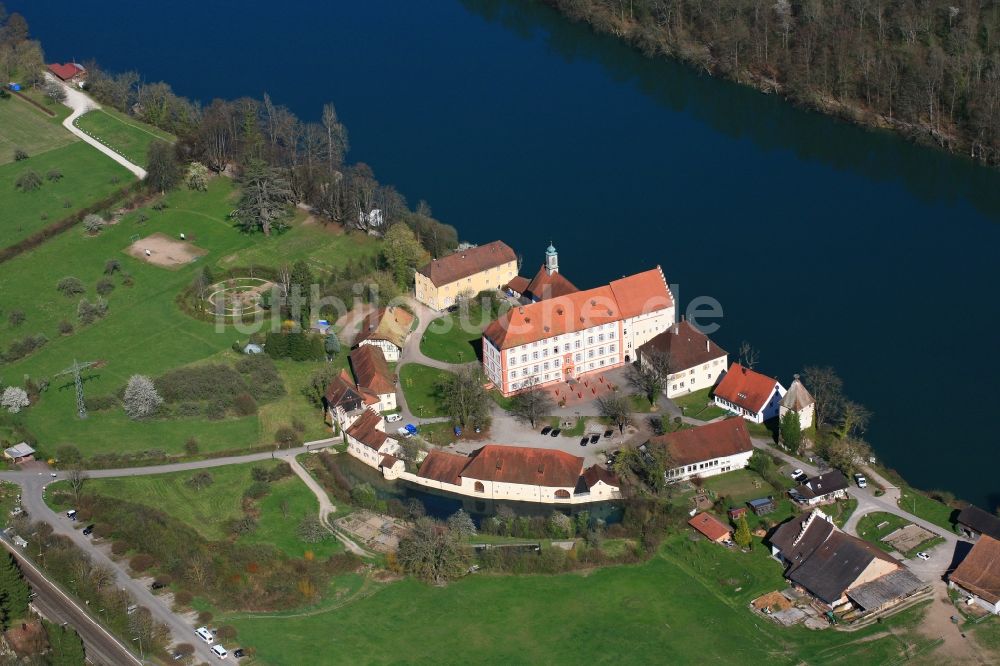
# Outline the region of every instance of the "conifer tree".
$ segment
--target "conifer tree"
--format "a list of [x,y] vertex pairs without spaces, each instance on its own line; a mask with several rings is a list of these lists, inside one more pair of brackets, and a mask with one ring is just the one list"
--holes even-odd
[[5,631],[13,620],[22,618],[27,614],[30,590],[13,555],[8,553],[5,558],[0,558],[0,620]]
[[745,515],[741,515],[737,521],[736,531],[733,538],[737,545],[744,549],[751,548],[752,542],[752,536]]

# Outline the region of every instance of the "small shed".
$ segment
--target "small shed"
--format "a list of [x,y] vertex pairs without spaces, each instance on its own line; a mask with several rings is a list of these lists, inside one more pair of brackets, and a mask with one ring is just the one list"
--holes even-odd
[[4,450],[4,456],[10,460],[17,464],[34,460],[35,450],[26,443],[23,442]]
[[754,514],[759,516],[771,513],[777,510],[777,504],[772,496],[766,498],[754,499],[747,502],[747,504],[754,513]]
[[689,525],[702,534],[710,540],[717,543],[731,539],[731,529],[706,511],[698,514],[688,521]]
[[741,517],[745,516],[747,512],[747,507],[732,507],[728,509],[728,516],[731,521],[735,522]]

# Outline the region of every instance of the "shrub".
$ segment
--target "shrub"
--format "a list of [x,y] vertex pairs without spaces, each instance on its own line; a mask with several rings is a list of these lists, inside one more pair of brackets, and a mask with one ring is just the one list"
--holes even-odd
[[147,570],[155,564],[154,558],[148,554],[143,553],[133,556],[129,561],[129,565],[132,570],[136,572],[142,572]]
[[316,515],[312,514],[308,514],[302,519],[297,528],[297,533],[300,540],[307,543],[317,543],[323,541],[329,534]]
[[121,540],[112,542],[111,550],[113,554],[118,556],[123,555],[129,551],[129,546],[127,542]]
[[210,472],[206,471],[199,471],[184,483],[196,490],[201,490],[208,487],[214,483],[214,479]]
[[28,159],[29,156],[27,152],[17,147],[14,151],[14,157],[15,161],[22,161]]
[[220,420],[224,418],[226,413],[226,404],[223,398],[210,401],[205,407],[204,414],[209,420]]
[[267,495],[270,491],[270,484],[265,481],[254,481],[244,492],[244,496],[253,499],[258,500]]
[[190,437],[185,443],[184,448],[186,453],[190,455],[196,455],[199,451],[199,447],[197,439],[194,437]]
[[25,313],[21,310],[12,310],[8,316],[8,322],[12,328],[18,327],[24,323],[26,319]]
[[82,458],[81,454],[78,448],[71,444],[65,444],[56,448],[56,457],[59,462],[63,464],[70,465],[75,464],[80,462]]
[[186,590],[180,590],[175,593],[174,598],[176,604],[183,606],[190,604],[193,599],[193,595],[190,591]]
[[121,265],[119,261],[115,259],[111,259],[106,262],[104,268],[104,275],[110,275],[121,270]]
[[168,574],[160,574],[155,577],[154,581],[159,585],[166,586],[171,584],[173,580],[172,576]]
[[101,278],[96,284],[95,288],[98,294],[102,296],[106,296],[112,292],[115,288],[115,284],[111,280],[106,278]]
[[69,335],[73,333],[74,328],[71,322],[64,319],[59,322],[58,326],[58,330],[61,335]]
[[35,170],[29,170],[20,174],[15,182],[15,187],[23,192],[30,192],[39,189],[42,185],[42,178]]
[[[174,646],[174,652],[184,657],[188,657],[194,654],[195,649],[193,645],[189,643],[180,643]],[[177,596],[175,595],[175,601]]]
[[210,623],[214,616],[211,612],[207,611],[201,611],[198,615],[198,624],[206,624]]
[[72,276],[68,276],[59,280],[56,287],[58,291],[68,298],[70,298],[85,292],[85,288],[81,280]]
[[88,214],[83,221],[83,227],[90,234],[95,235],[101,232],[106,224],[105,220],[97,214]]
[[292,428],[287,426],[283,426],[278,429],[275,434],[275,442],[280,449],[287,449],[297,447],[301,445],[301,438],[297,432]]
[[232,527],[232,532],[237,536],[247,535],[253,533],[257,528],[257,519],[249,515],[245,515],[234,521]]
[[46,177],[49,181],[56,182],[62,179],[63,175],[60,169],[56,168],[52,168],[47,172]]
[[93,531],[94,537],[105,538],[110,537],[114,530],[112,526],[106,523],[98,523],[95,527]]
[[120,404],[116,395],[104,395],[102,396],[85,397],[85,404],[89,412],[90,411],[103,411],[115,408]]
[[247,393],[242,393],[235,398],[234,405],[234,410],[238,416],[250,416],[257,413],[257,402]]

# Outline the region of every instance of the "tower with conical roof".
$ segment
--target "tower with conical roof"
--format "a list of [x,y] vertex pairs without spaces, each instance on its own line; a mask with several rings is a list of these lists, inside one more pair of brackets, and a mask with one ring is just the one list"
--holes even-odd
[[545,263],[546,270],[549,275],[559,272],[558,261],[558,254],[556,249],[550,240],[550,244],[547,249],[545,255],[546,256]]

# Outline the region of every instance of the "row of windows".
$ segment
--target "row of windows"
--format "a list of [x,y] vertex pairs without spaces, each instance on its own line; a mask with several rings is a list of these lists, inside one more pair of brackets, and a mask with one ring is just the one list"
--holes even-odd
[[587,345],[594,344],[596,339],[602,342],[606,339],[610,340],[616,337],[617,325],[613,323],[600,325],[581,331],[560,335],[512,348],[510,352],[516,354],[527,351],[529,348],[536,349],[540,346],[556,343],[556,350],[552,353],[557,353],[561,343],[565,342],[564,350],[568,349],[571,341],[578,349],[585,333],[587,333]]
[[[530,355],[526,353],[521,354],[519,358],[515,355],[510,356],[512,365],[517,364],[525,364],[532,361],[548,358],[550,354],[550,350],[546,348],[540,351],[533,351]],[[603,355],[606,353],[615,353],[617,349],[617,344],[611,344],[606,347],[602,346],[597,349],[597,355]],[[571,350],[569,345],[561,346],[556,344],[551,350],[551,355],[570,352]],[[572,350],[578,350],[582,349],[581,341],[574,341]],[[606,337],[602,334],[597,337],[598,343],[603,343]],[[588,350],[588,358],[594,357],[594,349]],[[581,360],[581,353],[575,355],[577,361]],[[594,337],[590,337],[588,345],[593,344]],[[607,340],[614,340],[614,334],[608,336]]]

